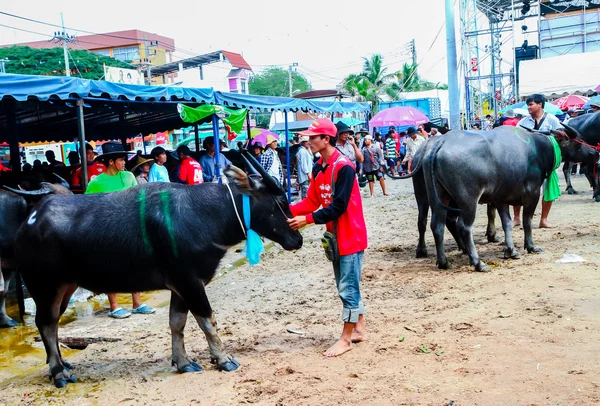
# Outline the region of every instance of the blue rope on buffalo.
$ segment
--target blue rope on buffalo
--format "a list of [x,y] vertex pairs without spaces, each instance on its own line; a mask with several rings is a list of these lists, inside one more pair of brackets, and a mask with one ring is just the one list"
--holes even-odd
[[243,250],[251,266],[258,264],[260,261],[260,256],[264,251],[263,242],[258,234],[250,228],[251,219],[250,206],[250,200],[248,195],[244,194],[242,195],[243,207],[243,215],[245,224],[247,231],[247,235],[246,244]]

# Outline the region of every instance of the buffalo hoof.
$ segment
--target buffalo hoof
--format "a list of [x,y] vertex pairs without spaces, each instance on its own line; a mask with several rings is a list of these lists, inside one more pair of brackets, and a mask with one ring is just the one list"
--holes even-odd
[[64,388],[69,383],[76,383],[77,381],[75,377],[71,376],[65,379],[55,379],[54,382],[56,388]]
[[218,365],[217,368],[220,371],[230,372],[235,370],[239,368],[240,366],[239,362],[233,358],[232,357],[231,361]]
[[7,318],[4,322],[0,324],[0,328],[10,328],[18,326],[18,323],[14,320],[10,318]]
[[514,248],[505,248],[504,251],[504,258],[507,259],[519,259],[520,257],[520,253]]
[[495,234],[491,235],[486,235],[488,243],[497,243],[501,241],[501,239]]
[[198,372],[202,371],[202,367],[198,364],[196,362],[192,362],[180,369],[178,367],[179,372],[183,373]]
[[527,247],[527,252],[530,253],[539,253],[543,251],[541,248],[535,247]]
[[452,265],[448,262],[447,262],[443,264],[438,264],[438,268],[440,269],[447,270],[452,270],[454,269]]
[[69,370],[72,370],[74,367],[69,362],[62,360],[62,363],[63,367]]
[[578,193],[575,189],[571,188],[569,188],[566,190],[569,195],[577,195]]
[[428,255],[427,250],[425,249],[417,249],[416,254],[416,258],[426,258]]
[[594,200],[596,201],[594,202],[600,202],[600,195],[596,196],[595,196]]
[[489,266],[482,262],[481,262],[475,267],[475,271],[480,272],[489,272],[492,270]]

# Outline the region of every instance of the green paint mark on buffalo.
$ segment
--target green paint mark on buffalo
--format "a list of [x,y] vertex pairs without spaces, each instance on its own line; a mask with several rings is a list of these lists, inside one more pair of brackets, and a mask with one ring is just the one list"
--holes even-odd
[[138,195],[139,209],[139,220],[142,237],[143,242],[145,250],[147,254],[152,255],[153,251],[151,242],[149,238],[147,229],[146,224],[146,190],[142,189]]
[[168,191],[163,191],[159,193],[163,212],[165,219],[167,230],[171,244],[172,254],[173,252],[174,257],[178,257],[178,252],[176,243],[174,233],[171,215],[170,210],[170,197]]

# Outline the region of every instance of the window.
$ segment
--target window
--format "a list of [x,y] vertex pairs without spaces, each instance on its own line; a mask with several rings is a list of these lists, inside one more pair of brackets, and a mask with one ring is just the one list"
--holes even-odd
[[140,59],[139,49],[136,45],[132,47],[127,47],[117,48],[113,49],[113,57],[118,60],[123,61],[131,61]]
[[110,50],[106,49],[108,50],[101,50],[93,51],[94,53],[105,56],[110,57]]
[[246,81],[242,80],[240,80],[241,89],[241,93],[244,94],[246,94],[247,93],[246,88]]

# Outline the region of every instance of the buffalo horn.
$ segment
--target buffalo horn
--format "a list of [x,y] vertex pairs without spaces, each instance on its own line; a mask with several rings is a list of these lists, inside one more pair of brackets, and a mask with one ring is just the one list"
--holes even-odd
[[69,183],[67,181],[57,174],[53,172],[52,174],[59,180],[61,185],[66,188],[69,189],[70,187]]
[[47,195],[53,193],[53,190],[47,186],[43,185],[40,189],[31,191],[25,190],[16,189],[6,186],[4,186],[4,188],[16,194],[24,196],[34,196]]
[[243,152],[241,155],[243,160],[245,162],[249,172],[254,175],[260,175],[258,171],[256,169],[251,163],[244,155]]
[[283,192],[283,190],[279,184],[279,183],[274,180],[272,176],[268,174],[262,166],[248,151],[244,150],[242,154],[250,163],[258,173],[262,176],[263,180],[266,185],[272,192],[277,193]]

